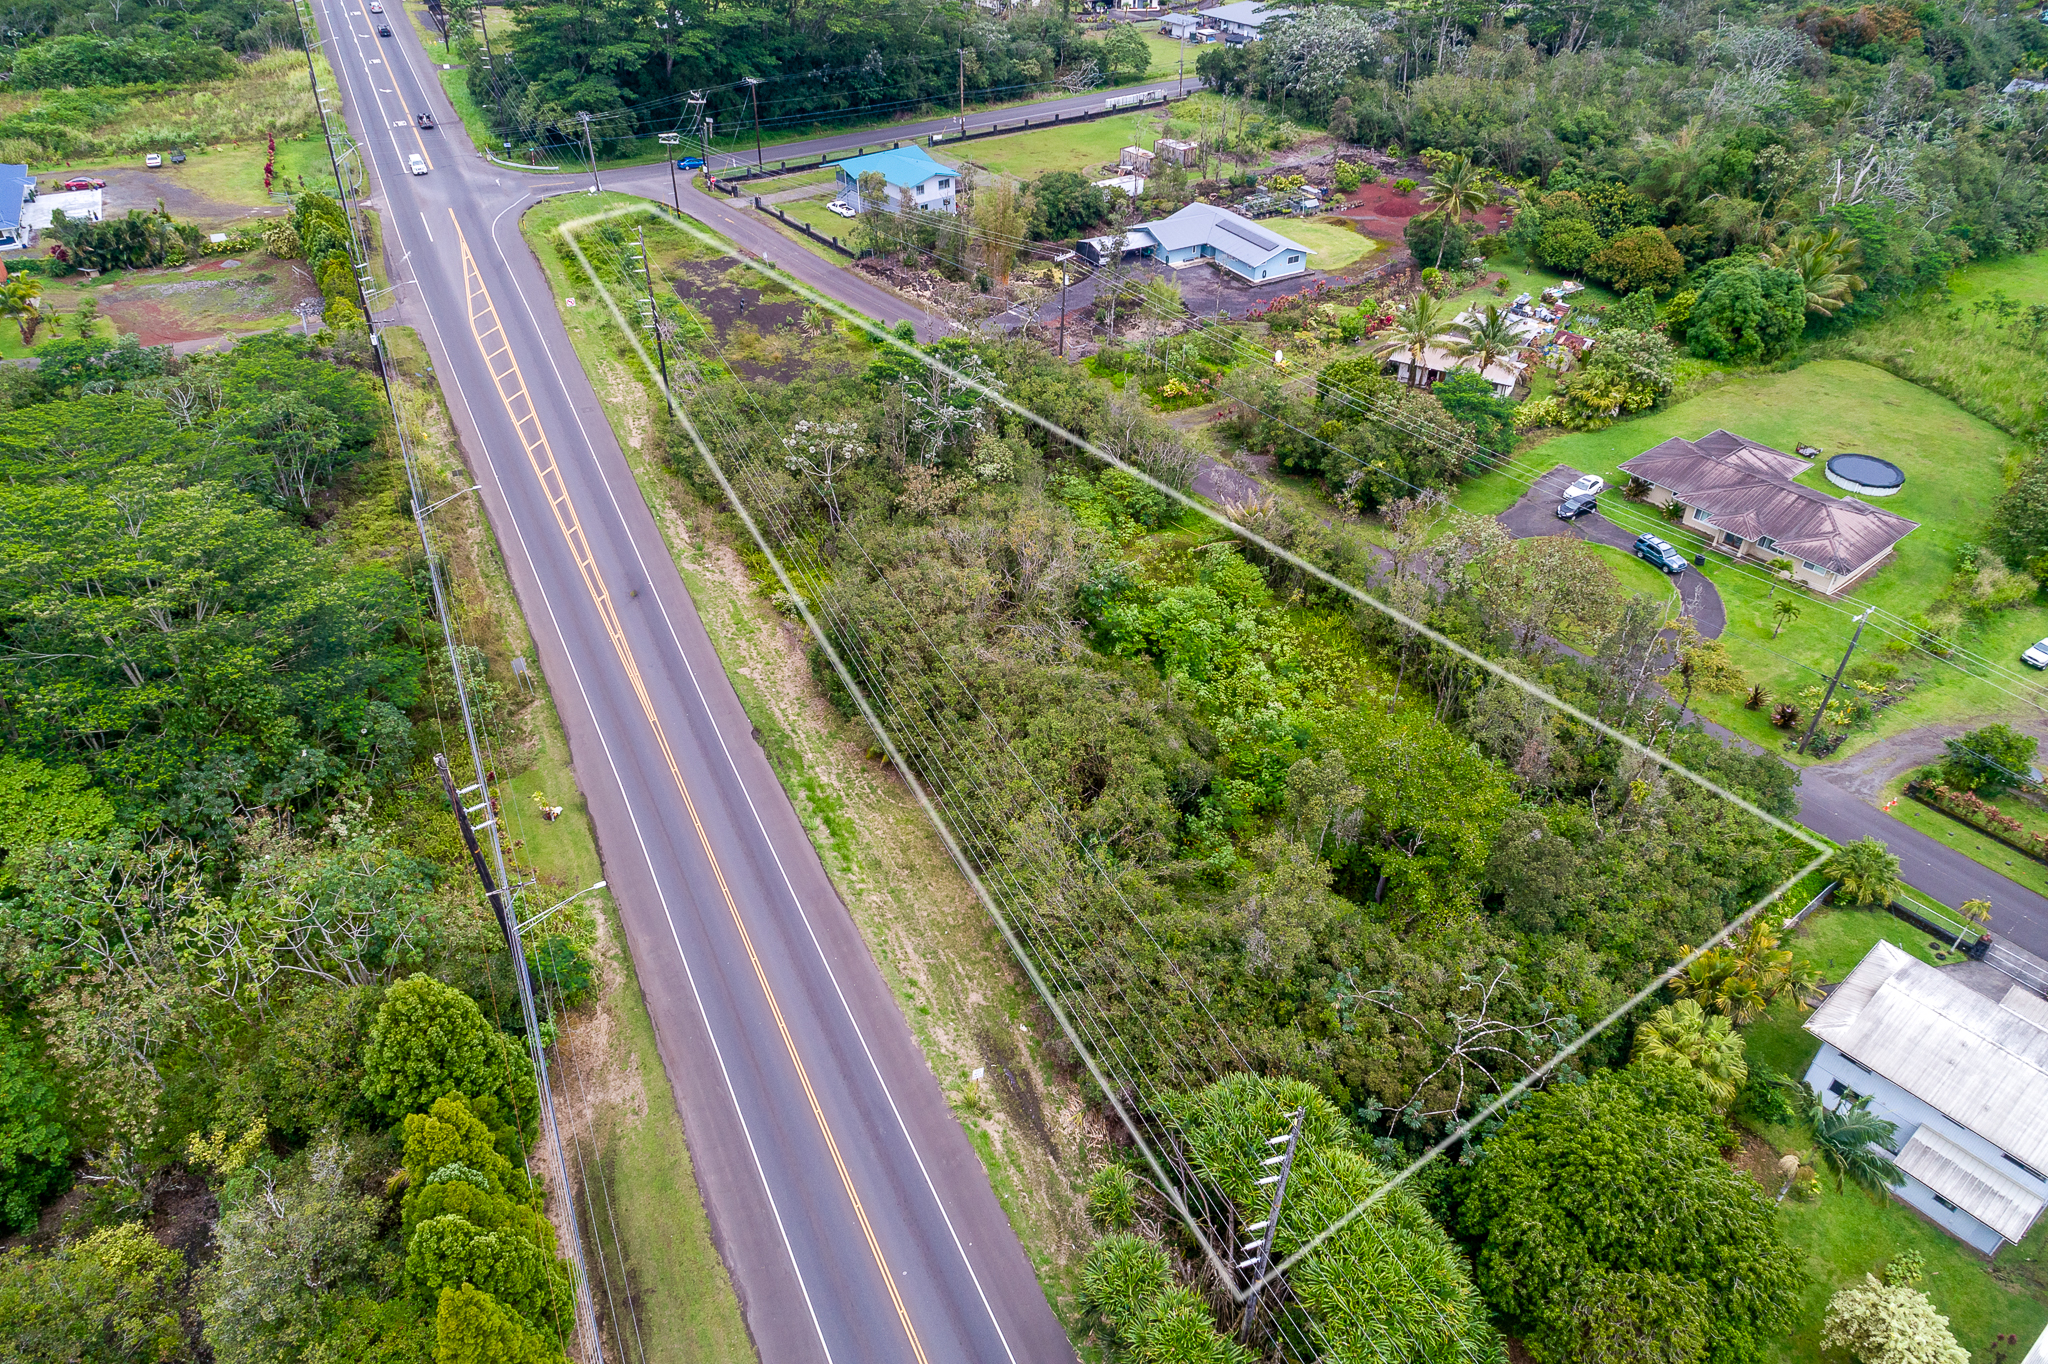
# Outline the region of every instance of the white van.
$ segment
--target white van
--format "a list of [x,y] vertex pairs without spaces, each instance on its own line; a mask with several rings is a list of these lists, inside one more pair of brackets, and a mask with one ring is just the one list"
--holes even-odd
[[410,173],[415,176],[423,176],[428,174],[428,168],[422,156],[417,153],[409,154],[409,165]]

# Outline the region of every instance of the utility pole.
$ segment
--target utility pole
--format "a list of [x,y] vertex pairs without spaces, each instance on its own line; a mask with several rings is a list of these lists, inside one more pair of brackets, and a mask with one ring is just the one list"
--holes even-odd
[[958,118],[960,135],[964,137],[966,130],[964,103],[964,61],[969,49],[963,48],[958,50],[959,66],[959,113]]
[[711,157],[710,143],[713,137],[715,121],[712,117],[707,116],[703,121],[700,148],[705,165],[707,178],[712,178]]
[[754,127],[757,145],[757,169],[765,169],[762,153],[758,100],[758,88],[762,78],[750,77],[742,78],[742,82],[750,88]]
[[[445,754],[436,753],[434,761],[457,820],[464,843],[508,947],[539,1089],[540,1109],[555,1151],[556,1164],[564,1183],[562,1204],[578,1270],[578,1304],[590,1334],[589,1346],[594,1364],[603,1364],[602,1343],[583,1254],[583,1243],[573,1195],[566,1186],[569,1176],[552,1105],[551,1089],[532,988],[511,891],[496,884],[469,817],[473,811],[490,811],[492,799],[480,771],[478,784],[458,793]],[[481,803],[475,807],[463,807],[463,794],[479,794]],[[496,814],[493,810],[485,827],[495,826]]]
[[1065,359],[1065,345],[1068,277],[1068,263],[1074,256],[1074,252],[1065,252],[1055,258],[1060,267],[1062,276],[1060,321],[1059,328],[1059,353],[1061,360]]
[[594,116],[586,111],[578,111],[575,116],[581,121],[586,143],[586,151],[593,177],[592,194],[601,191],[594,153],[594,145],[592,140],[591,125]]
[[646,284],[649,312],[649,327],[654,335],[662,378],[664,393],[669,389],[669,377],[666,365],[661,323],[651,279],[651,264],[646,253],[644,238],[644,229],[636,229],[644,280]]
[[1803,754],[1826,710],[1833,693],[1840,681],[1850,657],[1857,646],[1864,625],[1875,608],[1871,607],[1855,619],[1856,629],[1839,665],[1796,750]]
[[1283,1147],[1280,1154],[1265,1158],[1261,1163],[1266,1166],[1278,1166],[1278,1172],[1260,1178],[1259,1186],[1274,1185],[1275,1189],[1266,1220],[1245,1228],[1247,1233],[1262,1233],[1261,1240],[1240,1247],[1240,1253],[1250,1257],[1237,1263],[1237,1269],[1250,1271],[1253,1283],[1244,1326],[1244,1339],[1249,1344],[1253,1337],[1261,1304],[1265,1277],[1270,1267],[1272,1245],[1282,1209],[1292,1162],[1296,1153],[1305,1113],[1304,1107],[1294,1111],[1288,1132],[1269,1137],[1267,1145]]
[[676,174],[676,153],[682,134],[671,132],[658,134],[657,141],[666,148],[672,183],[672,195],[676,211],[680,214],[679,186]]
[[1184,55],[1186,35],[1185,28],[1179,36],[1178,69],[1178,90],[1181,95],[1185,96],[1185,66]]

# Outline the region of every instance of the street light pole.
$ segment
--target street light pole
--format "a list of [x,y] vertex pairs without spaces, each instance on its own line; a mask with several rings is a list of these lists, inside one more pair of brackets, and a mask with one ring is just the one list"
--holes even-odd
[[759,118],[758,97],[758,88],[762,78],[750,77],[742,78],[742,83],[749,85],[754,126],[757,145],[757,169],[764,169]]
[[1822,700],[1798,746],[1798,753],[1804,753],[1841,679],[1851,655],[1856,647],[1865,623],[1876,608],[1872,607],[1854,619],[1857,627],[1836,671],[1829,683]]

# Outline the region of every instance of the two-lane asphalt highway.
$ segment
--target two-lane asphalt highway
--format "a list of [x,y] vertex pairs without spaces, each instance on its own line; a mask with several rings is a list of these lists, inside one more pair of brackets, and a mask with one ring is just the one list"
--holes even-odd
[[[536,198],[533,182],[490,166],[471,152],[409,21],[389,15],[395,37],[379,39],[365,0],[318,0],[317,14],[348,118],[370,159],[396,295],[396,319],[418,325],[430,349],[565,726],[721,1249],[763,1361],[1053,1361],[1074,1357],[976,1158],[760,749],[556,314],[543,273],[517,232],[518,215]],[[432,111],[449,133],[417,130],[417,112]]]

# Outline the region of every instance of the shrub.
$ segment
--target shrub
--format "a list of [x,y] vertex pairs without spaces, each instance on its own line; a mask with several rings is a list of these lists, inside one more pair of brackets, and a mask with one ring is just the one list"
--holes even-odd
[[1088,1254],[1083,1264],[1081,1291],[1083,1302],[1102,1317],[1120,1339],[1126,1339],[1151,1301],[1164,1291],[1171,1277],[1165,1252],[1147,1240],[1130,1234],[1116,1234],[1098,1241]]
[[1927,1295],[1905,1283],[1884,1284],[1866,1273],[1863,1284],[1842,1289],[1831,1298],[1823,1324],[1822,1345],[1824,1349],[1844,1348],[1863,1364],[1968,1364],[1971,1355],[1956,1343],[1946,1317],[1936,1312]]
[[1708,281],[1691,304],[1686,321],[1686,337],[1692,353],[1700,358],[1753,364],[1777,359],[1788,352],[1803,333],[1805,322],[1805,289],[1800,278],[1788,270],[1751,265],[1723,269]]
[[1088,1202],[1091,1218],[1100,1226],[1111,1231],[1125,1231],[1132,1225],[1136,1217],[1136,1182],[1128,1167],[1112,1163],[1098,1170],[1091,1178],[1088,1191]]
[[1470,256],[1473,237],[1472,226],[1463,222],[1454,222],[1445,214],[1434,212],[1411,217],[1404,228],[1404,239],[1417,263],[1425,267],[1434,267],[1440,262],[1455,265]]
[[1413,193],[1418,186],[1418,182],[1411,178],[1403,177],[1393,182],[1393,187],[1397,193],[1405,196]]

